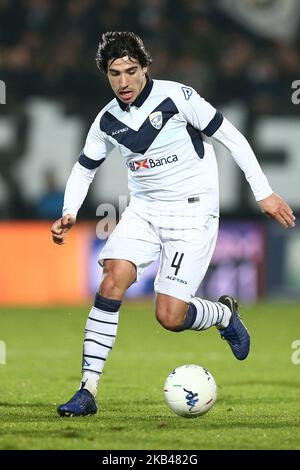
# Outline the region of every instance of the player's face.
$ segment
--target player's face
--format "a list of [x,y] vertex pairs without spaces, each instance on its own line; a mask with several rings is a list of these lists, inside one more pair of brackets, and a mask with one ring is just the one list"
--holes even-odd
[[123,102],[127,104],[133,103],[144,87],[146,83],[146,77],[147,67],[142,67],[136,59],[126,56],[121,58],[113,59],[108,62],[108,69],[107,74],[111,87],[118,98]]

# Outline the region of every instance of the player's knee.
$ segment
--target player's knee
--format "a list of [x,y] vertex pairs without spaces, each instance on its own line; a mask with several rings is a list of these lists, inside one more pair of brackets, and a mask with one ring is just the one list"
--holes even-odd
[[122,300],[124,294],[130,285],[135,281],[136,275],[135,270],[127,263],[106,261],[104,262],[103,277],[100,286],[99,293],[104,297],[113,299]]
[[158,321],[165,329],[176,332],[181,331],[181,327],[183,322],[183,316],[180,312],[176,312],[170,308],[168,307],[162,307],[156,309],[156,318]]
[[100,286],[100,294],[104,297],[108,298],[121,300],[124,294],[126,289],[125,288],[120,281],[120,277],[118,274],[117,270],[111,270],[106,272],[105,272],[102,280]]
[[124,289],[121,288],[116,281],[116,279],[112,276],[106,276],[102,281],[100,287],[100,293],[103,297],[112,299],[116,299],[121,300],[124,294]]

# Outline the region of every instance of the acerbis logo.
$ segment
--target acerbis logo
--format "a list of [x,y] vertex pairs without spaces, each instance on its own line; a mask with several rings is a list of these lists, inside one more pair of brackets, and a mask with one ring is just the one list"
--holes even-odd
[[151,168],[158,167],[178,161],[178,159],[177,155],[171,155],[171,156],[159,158],[157,159],[147,158],[143,160],[127,162],[127,166],[132,172],[136,172],[140,169],[147,169]]
[[113,131],[111,135],[113,136],[116,135],[123,133],[129,130],[129,128],[128,127],[124,127],[124,128],[114,131]]
[[183,284],[187,285],[187,281],[181,279],[177,277],[168,275],[167,277],[166,275],[166,279],[173,280],[171,281],[176,281]]

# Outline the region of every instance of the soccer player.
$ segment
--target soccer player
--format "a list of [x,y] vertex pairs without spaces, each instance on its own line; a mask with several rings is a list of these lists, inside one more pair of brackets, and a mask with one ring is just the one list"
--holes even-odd
[[208,268],[217,238],[219,215],[218,177],[216,160],[211,139],[216,139],[225,145],[242,170],[262,211],[286,228],[296,225],[292,209],[271,188],[247,140],[226,118],[193,89],[180,83],[151,79],[148,72],[151,58],[140,38],[132,32],[107,32],[102,37],[96,57],[98,68],[105,72],[115,96],[100,112],[91,126],[83,150],[73,168],[66,186],[63,214],[52,226],[53,242],[63,245],[67,233],[76,222],[76,215],[84,200],[97,170],[113,147],[119,147],[121,164],[127,164],[131,198],[130,203],[99,256],[99,262],[103,267],[103,277],[87,320],[84,339],[81,387],[71,399],[56,410],[62,416],[86,416],[97,412],[96,395],[99,380],[107,357],[113,346],[117,332],[119,313],[124,293],[139,277],[147,266],[160,256],[160,267],[155,281],[156,303],[156,318],[164,328],[176,332],[189,329],[200,331],[216,326],[222,338],[226,340],[237,359],[244,360],[249,353],[250,343],[249,333],[240,319],[236,300],[229,295],[224,295],[216,302],[195,297],[195,293]]

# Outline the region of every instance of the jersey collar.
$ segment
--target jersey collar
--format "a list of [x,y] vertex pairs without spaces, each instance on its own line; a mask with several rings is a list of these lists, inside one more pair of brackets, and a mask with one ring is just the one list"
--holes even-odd
[[153,80],[146,75],[146,83],[143,89],[134,102],[130,105],[128,105],[124,103],[117,97],[116,98],[122,110],[124,111],[128,110],[130,106],[141,107],[142,105],[148,97],[152,89],[153,85]]

